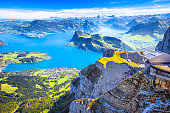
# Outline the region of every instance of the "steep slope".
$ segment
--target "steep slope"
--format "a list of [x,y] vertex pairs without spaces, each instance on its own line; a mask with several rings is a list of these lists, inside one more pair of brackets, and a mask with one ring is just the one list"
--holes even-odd
[[132,49],[130,47],[120,40],[116,38],[107,36],[103,36],[98,34],[93,34],[85,33],[81,31],[76,31],[74,35],[73,36],[73,37],[67,45],[79,48],[80,49],[93,51],[97,52],[101,52],[101,54],[104,50],[111,49],[116,49],[120,51],[131,51]]
[[170,25],[170,19],[165,19],[167,20],[162,20],[153,22],[149,23],[151,22],[144,24],[140,24],[133,27],[126,33],[129,34],[131,33],[133,35],[145,35],[147,34],[151,36],[154,36],[154,33],[156,33],[160,35],[160,34],[164,34],[164,33],[166,30]]
[[170,99],[168,98],[169,92],[156,90],[146,77],[142,67],[140,67],[140,64],[144,64],[144,56],[145,52],[120,52],[112,50],[104,51],[103,57],[98,60],[95,65],[91,65],[84,69],[80,73],[80,78],[73,82],[71,86],[71,93],[75,94],[75,99],[70,105],[70,112],[73,113],[127,113],[158,112],[169,112],[169,103]]
[[[139,24],[133,27],[126,33],[121,35],[122,38],[120,39],[130,46],[133,50],[140,51],[144,50],[145,51],[152,51],[154,50],[156,45],[157,45],[157,43],[163,39],[164,34],[170,25],[170,19],[162,19],[162,20],[151,22],[148,20],[150,22],[148,22],[144,24]],[[154,17],[153,20],[155,20]],[[151,19],[152,21],[152,18]]]
[[70,106],[70,112],[73,113],[121,113],[156,113],[158,112],[165,113],[169,112],[169,102],[170,100],[168,96],[170,94],[165,92],[160,92],[155,89],[154,88],[145,77],[144,74],[143,74],[139,72],[139,73],[120,82],[118,86],[117,87],[110,90],[102,95],[101,97],[93,99],[89,98],[84,98],[78,99],[72,102]]
[[71,80],[73,80],[78,77],[79,70],[78,70],[74,68],[55,68],[53,69],[34,69],[19,71],[4,72],[0,73],[0,113],[12,113],[16,112],[23,113],[48,113],[51,109],[54,103],[60,99],[58,98],[64,97],[70,90],[70,86]]
[[[84,98],[98,98],[105,93],[110,90],[116,87],[119,83],[121,81],[129,76],[134,74],[140,70],[141,70],[140,64],[144,62],[139,62],[139,61],[143,61],[143,58],[141,57],[141,53],[131,53],[134,54],[138,57],[138,63],[133,62],[129,60],[127,60],[128,58],[131,59],[130,57],[125,57],[127,53],[123,52],[115,51],[111,49],[109,50],[104,52],[104,57],[100,58],[95,64],[89,66],[81,71],[79,75],[80,77],[80,79],[72,83],[72,91],[75,95],[76,100],[77,99]],[[108,53],[112,53],[111,57],[107,57],[105,56],[107,53],[107,56],[110,54]]]
[[156,51],[161,51],[167,53],[169,53],[170,55],[170,27],[169,27],[164,35],[164,37],[162,41],[160,41],[156,47]]

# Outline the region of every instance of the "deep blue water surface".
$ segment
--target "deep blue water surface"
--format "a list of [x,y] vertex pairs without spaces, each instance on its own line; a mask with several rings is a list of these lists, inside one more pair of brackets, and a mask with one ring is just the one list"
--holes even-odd
[[63,44],[65,44],[69,42],[73,35],[73,32],[69,32],[65,33],[61,33],[51,34],[46,36],[41,39],[33,39],[27,38],[23,36],[16,35],[0,34],[0,39],[6,42],[8,45],[1,47],[0,48],[0,52],[20,51],[22,52],[26,51],[37,52],[46,52],[52,59],[39,62],[35,63],[26,63],[12,64],[8,65],[8,66],[4,72],[7,71],[19,71],[27,69],[32,69],[36,68],[43,69],[57,68],[66,67],[74,67],[80,69],[84,68],[90,64],[92,64],[102,56],[102,54],[94,52],[81,50],[78,49],[73,47],[68,47]]

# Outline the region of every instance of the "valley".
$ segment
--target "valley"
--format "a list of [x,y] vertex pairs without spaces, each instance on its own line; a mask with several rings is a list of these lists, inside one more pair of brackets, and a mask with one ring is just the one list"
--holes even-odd
[[[169,112],[169,78],[167,79],[167,70],[163,70],[162,72],[157,72],[165,68],[158,65],[152,64],[150,61],[150,55],[154,58],[160,55],[165,55],[168,59],[169,49],[169,33],[170,19],[168,14],[143,15],[131,16],[117,16],[113,15],[109,16],[104,16],[73,18],[58,18],[52,17],[47,19],[21,20],[4,21],[0,22],[0,107],[0,112],[3,113],[85,113],[92,113],[96,112],[100,113],[129,112],[135,112],[139,113],[146,112]],[[155,73],[161,75],[155,76],[153,69],[158,69]],[[166,71],[165,75],[161,73]],[[168,70],[170,67],[165,66]],[[158,77],[163,76],[162,79]]]
[[0,112],[4,112],[9,113],[13,111],[18,112],[42,112],[46,113],[52,109],[53,104],[61,97],[66,94],[70,91],[70,85],[71,81],[75,81],[73,80],[78,77],[79,70],[78,70],[74,68],[56,68],[54,69],[35,69],[19,71],[4,72],[0,73],[0,82],[1,88],[0,99],[1,103],[0,104],[1,108]]

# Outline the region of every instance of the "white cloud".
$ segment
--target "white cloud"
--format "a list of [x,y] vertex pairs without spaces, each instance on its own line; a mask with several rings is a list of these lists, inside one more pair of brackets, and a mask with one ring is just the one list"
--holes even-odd
[[110,4],[116,4],[121,2],[110,2]]
[[53,17],[64,17],[62,18],[71,17],[81,17],[86,16],[91,17],[99,15],[114,15],[119,16],[142,15],[153,14],[170,13],[170,7],[162,6],[161,8],[156,6],[151,6],[153,7],[146,7],[122,8],[101,8],[77,9],[70,9],[56,10],[47,10],[49,11],[41,10],[28,10],[10,9],[0,9],[0,18],[3,19],[37,19]]
[[154,0],[151,2],[170,2],[170,0]]

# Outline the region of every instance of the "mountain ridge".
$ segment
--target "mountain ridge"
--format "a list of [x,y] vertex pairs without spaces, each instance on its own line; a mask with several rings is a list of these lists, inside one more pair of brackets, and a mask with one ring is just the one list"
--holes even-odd
[[101,52],[101,53],[105,51],[103,50],[112,49],[117,49],[121,51],[131,51],[132,49],[127,45],[119,39],[115,38],[116,37],[103,36],[99,34],[91,34],[80,31],[75,31],[75,32],[72,39],[69,41],[71,42],[66,45],[76,47],[80,49],[93,51],[96,52]]

